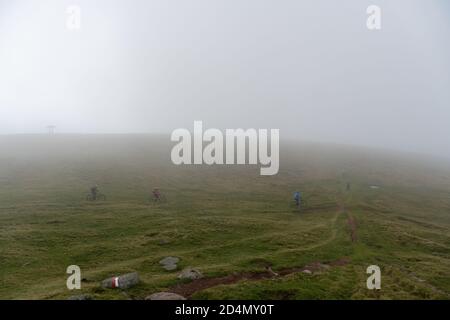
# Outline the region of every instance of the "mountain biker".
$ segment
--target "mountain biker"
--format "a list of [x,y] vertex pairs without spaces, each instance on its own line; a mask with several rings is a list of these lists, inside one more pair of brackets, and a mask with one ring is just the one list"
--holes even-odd
[[92,198],[93,201],[94,199],[94,202],[97,198],[98,192],[98,187],[99,186],[95,185],[91,187],[90,190]]
[[297,208],[298,207],[300,206],[301,196],[300,192],[296,191],[295,193],[294,191],[294,200],[296,204]]
[[159,189],[158,188],[154,188],[152,192],[154,200],[155,201],[160,201],[161,199],[161,193]]

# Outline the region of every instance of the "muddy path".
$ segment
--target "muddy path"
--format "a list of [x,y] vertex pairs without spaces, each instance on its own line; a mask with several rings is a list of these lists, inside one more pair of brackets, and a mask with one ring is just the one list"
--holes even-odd
[[221,277],[207,278],[203,278],[191,281],[192,282],[179,284],[167,291],[174,293],[179,294],[187,298],[191,297],[195,293],[203,290],[221,285],[227,285],[237,283],[243,281],[256,281],[268,279],[275,279],[296,273],[302,272],[311,273],[315,273],[326,270],[332,267],[343,266],[349,263],[350,261],[349,257],[345,257],[334,261],[321,263],[322,262],[314,262],[301,267],[285,268],[273,271],[269,266],[263,271],[235,273]]

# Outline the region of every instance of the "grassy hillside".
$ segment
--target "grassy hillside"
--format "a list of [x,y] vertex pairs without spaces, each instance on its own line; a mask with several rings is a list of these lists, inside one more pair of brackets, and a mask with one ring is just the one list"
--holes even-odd
[[[66,289],[66,266],[74,264],[81,266],[83,280],[81,293],[88,293],[97,299],[140,299],[159,290],[178,292],[190,298],[263,299],[449,299],[450,292],[450,166],[405,155],[349,147],[286,142],[281,145],[280,172],[275,176],[259,176],[259,166],[174,166],[170,160],[170,145],[168,137],[139,135],[67,135],[41,136],[0,136],[0,299],[63,299],[78,293]],[[139,271],[143,283],[126,291],[100,289],[99,282],[105,278],[130,271]],[[372,292],[366,288],[366,268],[374,263],[382,269],[382,290]],[[188,266],[198,268],[207,278],[189,283],[177,279],[180,270]],[[92,202],[84,200],[89,187],[97,183],[108,201]],[[164,271],[157,261],[167,256],[175,256],[181,259],[177,271]],[[304,211],[298,212],[292,204],[292,191],[301,190],[308,203]],[[147,200],[153,187],[159,187],[167,198],[167,203],[153,204]],[[346,182],[351,182],[351,190],[346,190]],[[278,276],[268,273],[269,266]],[[312,274],[303,273],[304,269],[312,270]]]

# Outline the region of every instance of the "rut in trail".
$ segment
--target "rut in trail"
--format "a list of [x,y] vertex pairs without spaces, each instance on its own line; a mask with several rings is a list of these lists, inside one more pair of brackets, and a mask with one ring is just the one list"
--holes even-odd
[[350,235],[352,242],[356,242],[357,240],[356,228],[357,229],[356,221],[353,217],[349,216],[347,221],[350,229]]

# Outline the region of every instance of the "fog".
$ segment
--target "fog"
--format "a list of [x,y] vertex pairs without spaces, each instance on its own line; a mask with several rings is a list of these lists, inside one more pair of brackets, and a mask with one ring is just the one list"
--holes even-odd
[[[116,133],[149,132],[166,133],[178,128],[192,129],[194,120],[202,120],[206,127],[223,128],[279,128],[281,138],[372,146],[450,156],[450,4],[444,0],[388,0],[303,1],[229,0],[133,0],[60,1],[0,0],[0,134],[44,133],[48,124],[55,125],[57,133]],[[368,30],[366,8],[373,3],[381,7],[381,30]],[[80,29],[71,29],[66,26],[69,4],[81,7]]]

